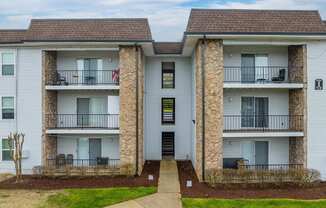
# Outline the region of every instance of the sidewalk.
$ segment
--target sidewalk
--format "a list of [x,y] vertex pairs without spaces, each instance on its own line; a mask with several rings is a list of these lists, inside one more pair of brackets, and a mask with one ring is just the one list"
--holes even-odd
[[182,208],[180,190],[180,186],[179,182],[177,166],[176,161],[172,160],[162,160],[160,164],[160,173],[158,187],[158,192],[154,194],[144,197],[124,202],[114,205],[107,207],[108,208],[168,208]]

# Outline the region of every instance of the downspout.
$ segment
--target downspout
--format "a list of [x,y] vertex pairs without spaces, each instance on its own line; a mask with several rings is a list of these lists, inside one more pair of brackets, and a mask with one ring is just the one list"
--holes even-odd
[[205,180],[205,60],[206,42],[206,37],[205,34],[202,41],[201,52],[201,62],[202,84],[202,178],[204,182]]
[[139,143],[138,145],[139,139],[139,128],[138,130],[139,123],[138,125],[139,119],[139,106],[138,102],[139,96],[139,78],[138,57],[138,47],[136,43],[135,46],[135,50],[136,74],[136,162],[135,175],[138,175],[138,165],[139,151],[138,153],[139,147]]

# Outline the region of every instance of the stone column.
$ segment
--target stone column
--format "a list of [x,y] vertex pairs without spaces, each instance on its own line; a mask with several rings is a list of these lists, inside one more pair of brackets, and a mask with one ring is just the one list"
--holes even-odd
[[[290,129],[294,131],[304,131],[304,137],[293,137],[289,139],[289,162],[292,163],[303,164],[305,167],[307,164],[307,54],[305,45],[297,45],[293,46],[289,46],[288,49],[289,82],[301,83],[305,86],[301,89],[289,89],[289,101]],[[302,118],[296,117],[296,115],[302,115]]]
[[55,80],[56,79],[55,74],[56,76],[57,64],[57,55],[56,51],[43,51],[42,54],[42,138],[43,149],[42,156],[42,162],[44,166],[46,163],[46,159],[50,158],[54,158],[57,152],[57,140],[56,136],[46,134],[46,129],[53,126],[56,122],[57,106],[57,91],[49,91],[45,89],[46,84]]
[[[202,39],[197,44],[195,51],[196,90],[196,161],[195,168],[197,175],[200,180],[203,180],[202,170],[203,170],[202,164],[203,156],[203,126],[202,115],[204,112],[205,118],[204,136],[205,150],[204,157],[205,173],[212,169],[223,169],[223,91],[224,71],[223,67],[224,63],[223,58],[223,44],[222,40],[206,40],[206,46]],[[203,99],[202,78],[204,72],[204,110],[202,103]]]
[[[120,151],[121,173],[131,175],[135,174],[136,164],[136,150],[137,152],[136,138],[138,133],[138,175],[140,174],[144,163],[143,154],[143,107],[144,73],[144,58],[140,47],[132,46],[120,46],[119,54],[120,82]],[[137,106],[138,108],[138,132],[137,130]],[[137,102],[137,91],[138,93],[138,105]],[[136,77],[138,72],[138,78]],[[138,84],[138,90],[136,89]]]

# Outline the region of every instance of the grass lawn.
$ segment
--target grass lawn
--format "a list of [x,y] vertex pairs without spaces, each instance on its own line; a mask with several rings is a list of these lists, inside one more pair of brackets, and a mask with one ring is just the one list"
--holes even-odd
[[316,200],[306,201],[300,200],[278,199],[261,199],[255,200],[257,199],[249,200],[235,200],[213,199],[200,199],[184,198],[182,200],[183,208],[326,208],[326,200]]
[[91,208],[89,207],[96,208],[101,208],[110,205],[144,196],[157,192],[155,187],[136,187],[134,188],[112,188],[90,189],[67,189],[57,194],[48,197],[47,201],[40,207],[45,208]]

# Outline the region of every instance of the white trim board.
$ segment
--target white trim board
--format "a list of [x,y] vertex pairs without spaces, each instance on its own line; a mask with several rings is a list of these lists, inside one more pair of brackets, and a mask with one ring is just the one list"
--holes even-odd
[[249,138],[266,137],[300,137],[304,136],[304,133],[302,132],[237,132],[235,133],[223,133],[223,138]]
[[119,130],[101,129],[49,129],[45,131],[47,132],[45,133],[50,134],[84,134],[93,134],[97,135],[102,134],[119,134],[120,132]]
[[295,83],[278,83],[272,84],[274,83],[258,84],[252,84],[234,83],[224,83],[224,88],[241,88],[250,89],[254,88],[267,89],[298,89],[303,88],[303,84]]
[[58,85],[46,85],[46,90],[119,90],[120,88],[120,86],[118,85],[70,85],[64,86]]

